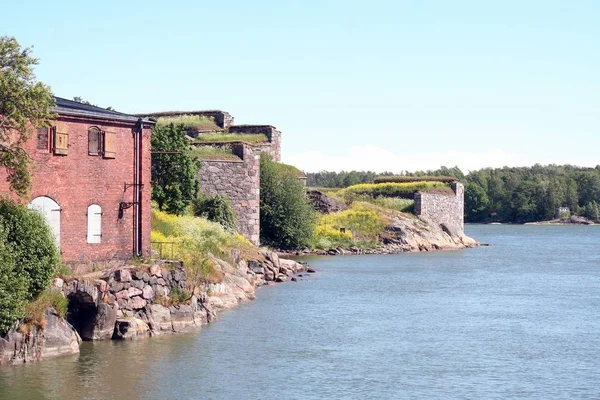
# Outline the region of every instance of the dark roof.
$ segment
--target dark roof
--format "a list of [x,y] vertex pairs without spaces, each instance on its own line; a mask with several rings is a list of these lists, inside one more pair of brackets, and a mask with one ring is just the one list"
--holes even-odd
[[[103,108],[74,101],[61,98],[55,96],[55,100],[56,104],[53,110],[60,115],[68,115],[89,117],[130,122],[137,122],[140,118],[140,117],[119,112],[112,110],[108,110]],[[150,123],[154,124],[154,121],[143,119],[144,123]]]

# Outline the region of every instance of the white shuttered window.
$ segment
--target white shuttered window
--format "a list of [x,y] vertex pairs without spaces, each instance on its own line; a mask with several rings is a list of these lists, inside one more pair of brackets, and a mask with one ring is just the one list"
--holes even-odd
[[87,243],[101,243],[102,233],[101,227],[102,211],[100,206],[96,204],[93,204],[88,207],[87,218],[88,223],[87,236]]

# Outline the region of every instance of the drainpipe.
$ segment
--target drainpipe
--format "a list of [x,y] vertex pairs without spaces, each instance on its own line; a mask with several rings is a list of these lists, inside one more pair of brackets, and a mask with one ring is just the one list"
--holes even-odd
[[141,194],[141,141],[143,129],[143,123],[140,117],[134,129],[134,256],[140,257],[142,252],[142,242]]

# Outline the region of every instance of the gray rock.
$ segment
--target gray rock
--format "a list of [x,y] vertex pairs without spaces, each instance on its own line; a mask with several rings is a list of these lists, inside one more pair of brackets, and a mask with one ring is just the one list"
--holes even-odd
[[142,280],[147,283],[148,283],[150,279],[150,275],[148,273],[144,272],[143,276],[142,274]]
[[145,307],[147,303],[147,301],[142,298],[138,296],[131,298],[128,302],[128,308],[133,310],[137,310],[141,309]]
[[110,291],[114,293],[122,291],[124,288],[124,284],[119,282],[115,282],[110,285]]
[[142,290],[135,287],[131,287],[128,289],[128,293],[129,297],[139,296],[142,295]]
[[142,290],[142,295],[144,299],[150,299],[154,298],[155,294],[153,289],[151,286],[147,285]]
[[79,353],[79,346],[81,343],[81,339],[76,331],[67,321],[62,318],[51,308],[47,308],[44,313],[46,325],[42,331],[33,326],[27,334],[21,333],[17,322],[4,336],[0,337],[0,365],[5,364],[16,364],[41,360],[63,355]]
[[177,307],[169,307],[169,311],[171,312],[171,317],[173,329],[174,332],[187,332],[192,331],[197,329],[198,327],[195,322],[194,317],[194,312],[190,305],[181,305]]
[[133,287],[141,290],[145,286],[145,282],[142,280],[135,280],[131,282]]
[[171,313],[168,308],[158,304],[147,305],[145,310],[149,321],[149,325],[151,329],[153,334],[169,333],[173,332],[171,317]]
[[120,270],[115,271],[115,278],[117,281],[124,282],[128,282],[132,279],[130,270],[128,269],[118,269]]
[[116,321],[113,337],[113,339],[124,340],[133,340],[148,337],[150,334],[150,330],[147,324],[139,318],[130,317],[128,318],[118,318]]
[[264,273],[264,269],[262,265],[256,260],[252,260],[248,262],[248,269],[256,274],[262,274]]
[[162,271],[159,265],[155,264],[150,267],[150,275],[158,277],[162,277]]
[[117,307],[106,303],[100,303],[97,309],[97,312],[91,331],[81,332],[83,339],[96,341],[97,340],[108,340],[112,338],[117,317]]

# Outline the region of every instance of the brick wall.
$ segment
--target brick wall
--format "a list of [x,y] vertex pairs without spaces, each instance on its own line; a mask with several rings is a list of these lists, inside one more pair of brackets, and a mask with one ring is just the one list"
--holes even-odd
[[[93,122],[72,117],[59,117],[58,121],[66,124],[68,128],[68,154],[63,156],[51,154],[51,139],[47,150],[38,149],[38,140],[35,132],[25,146],[31,158],[32,189],[28,198],[20,200],[25,203],[39,196],[49,197],[60,205],[61,256],[65,263],[88,263],[118,259],[130,259],[133,253],[133,207],[125,210],[123,219],[118,218],[120,201],[132,202],[134,190],[132,186],[124,192],[124,183],[133,184],[134,174],[134,137],[132,132],[133,124],[103,121]],[[141,209],[142,221],[142,252],[146,257],[150,252],[150,214],[151,210],[150,165],[151,158],[150,147],[150,129],[146,127],[143,131],[142,158],[142,181],[143,185]],[[88,134],[87,129],[91,126],[96,126],[103,130],[109,129],[116,132],[117,153],[115,159],[105,159],[100,156],[88,156]],[[98,204],[102,209],[102,231],[101,244],[87,244],[87,209],[90,204]],[[8,185],[5,181],[5,170],[0,172],[0,193],[9,194]]]
[[258,245],[260,231],[259,216],[260,196],[259,198],[260,182],[260,150],[245,144],[233,144],[232,147],[235,153],[240,157],[240,161],[203,161],[198,176],[201,181],[201,188],[202,192],[209,195],[220,194],[228,197],[231,201],[238,223],[238,231],[254,244]]
[[420,192],[415,195],[415,202],[414,207],[416,215],[425,217],[435,223],[440,224],[445,223],[459,230],[460,234],[464,233],[464,187],[461,183],[455,182],[450,184],[455,194],[447,194]]

